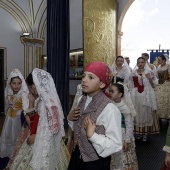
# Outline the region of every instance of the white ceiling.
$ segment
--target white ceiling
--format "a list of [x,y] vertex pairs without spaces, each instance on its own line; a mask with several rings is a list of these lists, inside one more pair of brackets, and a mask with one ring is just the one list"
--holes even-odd
[[9,14],[15,19],[17,25],[18,24],[19,24],[22,32],[27,32],[31,33],[32,37],[41,38],[43,37],[45,29],[46,29],[46,18],[47,4],[46,0],[0,0],[0,10],[1,14],[2,12],[5,14],[0,16],[0,20],[1,22],[1,17],[8,17],[6,18],[10,23],[10,18],[8,14],[7,16],[7,12]]

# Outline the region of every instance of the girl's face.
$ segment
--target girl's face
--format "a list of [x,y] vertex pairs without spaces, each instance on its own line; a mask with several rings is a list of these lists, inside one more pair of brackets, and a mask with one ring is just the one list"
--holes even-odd
[[33,96],[37,97],[38,95],[36,88],[37,87],[33,84],[30,86],[29,84],[28,87],[29,91]]
[[111,101],[112,100],[116,102],[119,98],[120,100],[122,96],[122,93],[119,92],[116,86],[112,85],[109,87],[109,93],[111,97]]
[[82,79],[82,88],[83,92],[88,94],[88,95],[92,97],[93,96],[99,92],[99,91],[105,87],[105,84],[102,82],[100,80],[96,75],[90,72],[86,72],[88,71],[84,72]]
[[139,69],[144,69],[145,63],[146,62],[142,59],[138,59],[137,61],[137,65]]
[[22,83],[21,79],[17,78],[12,78],[10,83],[11,89],[12,89],[14,94],[18,93],[21,88],[22,84]]
[[118,67],[122,67],[123,63],[124,63],[124,59],[120,57],[116,59],[116,66]]
[[158,57],[158,65],[164,65],[165,64],[165,60],[164,59],[163,61],[161,57]]

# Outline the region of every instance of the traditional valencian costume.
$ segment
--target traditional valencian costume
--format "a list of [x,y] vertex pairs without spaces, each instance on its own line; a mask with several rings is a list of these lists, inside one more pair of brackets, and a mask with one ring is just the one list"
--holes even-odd
[[168,119],[170,115],[170,62],[168,57],[165,53],[164,55],[166,59],[166,62],[164,66],[159,65],[157,69],[157,73],[159,81],[159,84],[155,89],[156,98],[157,102],[157,111],[159,118],[164,118]]
[[124,59],[123,58],[124,62],[122,66],[122,69],[118,72],[116,69],[117,65],[116,67],[116,62],[115,60],[112,66],[111,65],[111,70],[113,74],[112,84],[113,83],[121,83],[123,85],[124,89],[124,97],[123,97],[125,102],[130,109],[131,110],[131,114],[132,114],[134,118],[136,115],[137,114],[133,104],[132,101],[129,89],[129,79],[131,71],[129,65],[128,65],[126,60]]
[[122,143],[126,142],[127,143],[129,144],[129,150],[125,152],[123,151],[112,155],[111,158],[111,162],[110,169],[113,170],[117,169],[124,170],[129,169],[138,170],[138,163],[135,148],[135,144],[133,131],[134,127],[133,120],[133,115],[129,112],[131,112],[129,107],[126,104],[124,100],[125,99],[121,99],[121,101],[122,102],[118,103],[113,102],[117,107],[120,111],[122,115]]
[[[153,82],[157,82],[155,77],[152,77],[154,75],[149,67],[146,62],[144,70],[142,74],[138,74],[137,69],[138,71],[138,67],[136,66],[132,72],[130,76],[130,84],[129,82],[131,92],[131,96],[133,104],[136,110],[137,114],[134,121],[135,129],[134,129],[136,134],[142,135],[146,135],[150,133],[159,133],[159,124],[158,117],[156,113],[157,106],[156,104],[156,100],[154,90],[149,81],[145,75],[148,74],[150,74],[152,78]],[[145,138],[144,141],[146,140]]]
[[62,138],[65,134],[63,126],[63,120],[64,118],[62,109],[58,95],[55,87],[54,82],[50,74],[43,70],[39,69],[34,69],[32,73],[33,81],[36,87],[37,92],[39,97],[35,108],[30,109],[25,112],[28,114],[33,122],[31,129],[28,135],[31,133],[36,134],[34,143],[31,145],[27,145],[27,137],[21,146],[19,142],[20,147],[15,147],[19,149],[14,155],[16,156],[13,159],[12,163],[8,166],[10,170],[21,169],[26,170],[24,169],[31,170],[56,170],[54,169],[61,170],[66,170],[68,165],[69,155],[64,143],[62,142]]
[[[78,104],[78,108],[80,108],[80,116],[78,120],[74,121],[69,121],[70,126],[74,132],[74,146],[69,165],[68,170],[80,170],[78,169],[85,170],[106,170],[110,169],[110,159],[111,159],[110,155],[121,150],[122,148],[121,124],[121,116],[120,112],[117,108],[107,96],[102,92],[104,91],[100,91],[92,97],[87,94],[83,94],[83,95],[79,100]],[[94,74],[107,86],[111,83],[111,71],[105,63],[101,62],[92,62],[87,65],[84,72],[89,72]],[[96,128],[94,133],[92,137],[90,138],[87,137],[86,132],[84,128],[84,123],[86,116],[90,116],[90,119],[96,124]]]
[[[10,74],[8,78],[7,83],[5,90],[5,112],[6,116],[2,131],[0,139],[0,158],[4,158],[0,160],[2,162],[1,163],[6,161],[4,160],[2,160],[8,157],[10,158],[12,152],[14,147],[19,133],[21,129],[21,113],[22,111],[27,109],[28,107],[28,94],[29,92],[24,78],[21,73],[18,69],[14,69]],[[22,83],[21,88],[18,92],[17,94],[14,94],[10,84],[11,83],[11,79],[17,77],[21,80]]]

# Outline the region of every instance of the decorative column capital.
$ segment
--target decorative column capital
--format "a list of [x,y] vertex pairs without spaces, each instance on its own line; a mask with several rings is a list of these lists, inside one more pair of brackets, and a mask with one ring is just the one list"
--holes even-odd
[[44,44],[44,40],[42,39],[33,38],[25,37],[21,37],[21,42],[24,44],[30,44],[34,45],[41,46]]

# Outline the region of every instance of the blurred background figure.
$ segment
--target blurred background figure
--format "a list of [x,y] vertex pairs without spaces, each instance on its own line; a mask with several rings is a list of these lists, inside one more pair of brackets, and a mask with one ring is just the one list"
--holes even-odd
[[130,58],[128,57],[124,57],[124,58],[129,66],[129,67],[132,72],[132,68],[130,66]]

